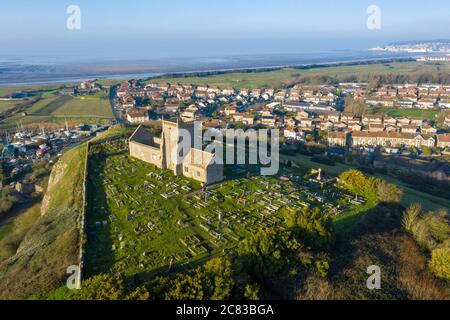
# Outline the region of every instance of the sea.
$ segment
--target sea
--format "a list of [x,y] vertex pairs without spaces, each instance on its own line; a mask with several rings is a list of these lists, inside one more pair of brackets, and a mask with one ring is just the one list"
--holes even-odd
[[275,68],[293,66],[302,66],[332,64],[390,59],[415,58],[417,54],[406,53],[378,52],[366,50],[336,50],[332,51],[268,54],[229,55],[199,56],[168,58],[113,59],[61,57],[48,55],[42,56],[0,56],[0,86],[17,86],[72,83],[90,79],[132,79],[152,77],[169,74],[199,72]]

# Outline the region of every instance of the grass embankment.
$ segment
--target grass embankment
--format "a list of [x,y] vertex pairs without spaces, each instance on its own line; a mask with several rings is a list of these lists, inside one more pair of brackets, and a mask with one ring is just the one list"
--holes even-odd
[[[83,201],[83,181],[87,147],[86,143],[70,150],[64,154],[53,168],[46,194],[40,208],[37,206],[15,220],[12,226],[3,231],[0,241],[0,252],[5,252],[5,256],[0,259],[0,299],[20,299],[43,295],[62,287],[65,283],[67,267],[78,264],[79,242],[79,224]],[[102,137],[127,132],[123,127],[117,127],[104,133]],[[5,243],[13,239],[14,246],[12,251],[5,251]]]
[[18,248],[17,246],[21,243],[29,231],[40,216],[40,205],[38,204],[27,209],[10,222],[0,227],[0,263],[5,260],[14,255]]
[[[78,240],[79,236],[78,222],[80,215],[82,203],[82,190],[83,172],[86,153],[86,144],[68,151],[55,166],[52,172],[47,192],[42,203],[41,210],[37,210],[38,217],[36,221],[24,228],[18,228],[15,222],[12,230],[2,240],[2,251],[9,247],[3,245],[9,239],[19,232],[20,237],[17,237],[10,251],[6,253],[7,258],[0,262],[0,299],[26,298],[33,294],[44,293],[55,289],[65,282],[67,266],[78,264]],[[36,211],[29,216],[36,217]],[[22,217],[27,218],[27,214]]]

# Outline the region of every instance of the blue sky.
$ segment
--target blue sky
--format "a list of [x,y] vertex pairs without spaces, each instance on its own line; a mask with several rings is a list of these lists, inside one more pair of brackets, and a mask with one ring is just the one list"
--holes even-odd
[[[450,38],[450,0],[435,0],[431,2],[398,0],[394,1],[380,0],[317,0],[313,1],[289,0],[249,0],[245,1],[231,0],[129,0],[125,1],[101,0],[16,0],[12,1],[0,0],[0,37],[2,44],[1,54],[51,54],[106,54],[117,57],[141,50],[150,51],[153,56],[176,56],[200,54],[238,53],[293,52],[311,49],[359,49],[396,40]],[[66,7],[72,3],[81,7],[81,30],[69,31],[66,27]],[[377,4],[382,10],[382,30],[370,30],[366,28],[367,6]]]

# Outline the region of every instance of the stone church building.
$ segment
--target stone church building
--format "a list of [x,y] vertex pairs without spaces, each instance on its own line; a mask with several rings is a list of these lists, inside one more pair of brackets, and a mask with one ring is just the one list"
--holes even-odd
[[[129,150],[131,156],[138,159],[155,165],[159,168],[173,171],[175,175],[188,177],[198,181],[205,185],[209,185],[220,182],[224,179],[223,172],[223,165],[214,163],[214,154],[198,149],[194,148],[194,122],[186,123],[179,120],[176,122],[166,121],[162,120],[162,132],[160,137],[156,137],[146,128],[142,125],[138,127],[129,140]],[[177,160],[176,153],[178,149],[178,145],[181,140],[180,128],[187,130],[191,133],[191,140],[190,147],[186,155],[183,159]]]

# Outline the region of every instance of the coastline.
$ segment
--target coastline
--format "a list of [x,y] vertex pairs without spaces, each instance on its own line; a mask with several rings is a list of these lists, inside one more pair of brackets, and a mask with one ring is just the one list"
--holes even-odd
[[[410,62],[414,61],[419,57],[418,55],[409,56],[384,57],[380,57],[327,61],[316,63],[280,64],[269,64],[262,66],[253,66],[203,69],[199,68],[189,70],[166,72],[152,72],[145,70],[141,72],[109,72],[90,74],[85,75],[78,73],[71,75],[48,74],[48,75],[37,74],[35,77],[31,74],[26,74],[30,80],[13,81],[2,83],[1,74],[0,75],[0,87],[10,88],[19,87],[26,87],[50,85],[72,85],[85,80],[101,80],[105,81],[112,80],[142,79],[149,80],[153,79],[170,78],[203,77],[222,74],[235,73],[267,72],[285,69],[296,69],[300,70],[331,67],[363,65],[386,63],[401,62]],[[31,80],[33,78],[39,78],[40,76],[42,80]]]

